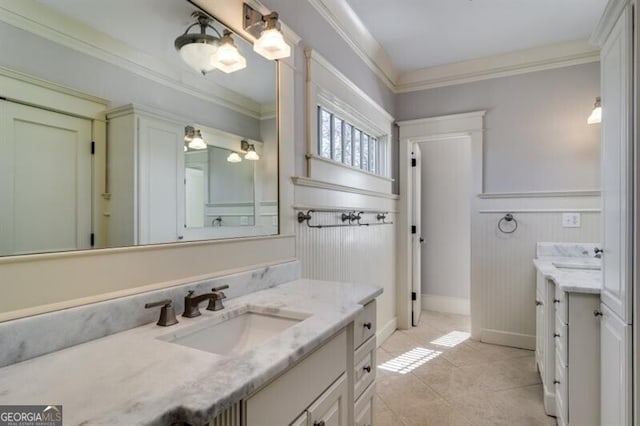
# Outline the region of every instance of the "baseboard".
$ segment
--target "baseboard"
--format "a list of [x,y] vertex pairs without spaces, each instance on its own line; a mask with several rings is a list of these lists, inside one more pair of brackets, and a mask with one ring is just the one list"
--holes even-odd
[[435,295],[423,294],[421,298],[422,305],[422,309],[439,312],[466,315],[470,315],[470,299]]
[[547,415],[555,417],[557,416],[556,410],[556,406],[555,393],[549,392],[543,384],[543,398],[545,411]]
[[394,317],[383,326],[378,328],[378,332],[376,334],[376,343],[377,347],[383,344],[386,339],[390,337],[397,328],[397,317]]
[[481,341],[487,343],[495,344],[531,350],[535,350],[536,339],[536,335],[528,335],[489,329],[483,329],[481,333]]

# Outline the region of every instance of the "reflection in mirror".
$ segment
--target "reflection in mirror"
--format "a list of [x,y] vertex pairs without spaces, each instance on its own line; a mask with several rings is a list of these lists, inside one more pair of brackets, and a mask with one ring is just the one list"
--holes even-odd
[[[277,234],[277,187],[276,64],[255,53],[250,44],[214,19],[204,17],[190,2],[174,0],[38,0],[0,5],[7,12],[0,15],[0,135],[0,255],[8,255]],[[230,73],[222,72],[224,60],[204,74],[188,65],[174,43],[189,26],[206,21],[207,31],[220,44],[230,37],[247,66]],[[26,19],[1,18],[20,15]]]

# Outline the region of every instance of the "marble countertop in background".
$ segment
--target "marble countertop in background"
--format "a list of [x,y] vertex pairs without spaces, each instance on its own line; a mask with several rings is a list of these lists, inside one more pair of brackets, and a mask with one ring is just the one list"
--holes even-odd
[[[543,258],[534,259],[533,262],[537,269],[545,278],[553,280],[563,291],[570,292],[590,293],[599,294],[602,286],[602,274],[600,269],[579,269],[580,265],[589,268],[597,267],[601,265],[601,259],[589,257],[547,257]],[[555,265],[572,265],[572,268],[559,268]]]
[[[61,350],[0,369],[0,404],[63,404],[64,424],[168,424],[175,421],[184,421],[194,424],[204,423],[234,403],[246,397],[299,361],[352,321],[366,303],[383,292],[379,287],[302,279],[227,301],[224,311],[212,312],[201,309],[202,316],[191,319],[179,317],[180,324],[170,327],[161,327],[149,324]],[[236,357],[226,357],[159,340],[159,337],[217,316],[230,315],[234,310],[248,304],[267,307],[274,312],[288,310],[309,313],[310,317],[268,340],[253,350]]]

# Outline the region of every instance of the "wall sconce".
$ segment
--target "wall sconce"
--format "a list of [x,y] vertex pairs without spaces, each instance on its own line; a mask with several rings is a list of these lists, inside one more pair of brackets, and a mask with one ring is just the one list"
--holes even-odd
[[[230,73],[246,67],[246,60],[239,52],[231,36],[231,32],[225,29],[222,36],[217,29],[211,24],[215,20],[201,11],[193,11],[192,16],[197,22],[189,26],[184,33],[176,38],[174,44],[175,48],[179,51],[182,58],[189,66],[204,75],[209,72],[217,68],[226,73]],[[195,25],[200,27],[200,33],[188,33]],[[208,27],[216,33],[216,36],[212,35],[206,33]]]
[[270,60],[274,60],[289,57],[291,53],[291,48],[284,40],[278,19],[278,15],[275,11],[268,15],[263,15],[244,2],[243,13],[244,13],[243,28],[257,38],[253,48],[255,52]]
[[588,118],[587,123],[590,124],[594,124],[601,123],[602,119],[602,115],[601,98],[596,96],[596,100],[594,104],[594,108]]
[[187,144],[189,149],[199,150],[206,149],[208,145],[204,142],[200,129],[196,130],[193,126],[185,126],[185,133],[184,140]]
[[227,161],[233,163],[237,163],[242,161],[241,157],[240,156],[237,152],[231,152],[231,154],[227,157]]
[[249,142],[245,140],[241,140],[241,150],[246,152],[245,157],[245,159],[253,161],[257,161],[260,158],[255,149],[255,147],[253,144],[249,144]]

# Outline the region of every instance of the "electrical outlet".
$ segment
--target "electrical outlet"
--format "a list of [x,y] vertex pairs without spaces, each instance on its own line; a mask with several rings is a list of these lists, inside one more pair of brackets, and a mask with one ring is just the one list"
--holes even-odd
[[241,216],[240,219],[240,225],[246,226],[247,224],[248,226],[248,217],[246,216]]
[[581,227],[581,214],[579,213],[563,213],[562,216],[562,227]]

